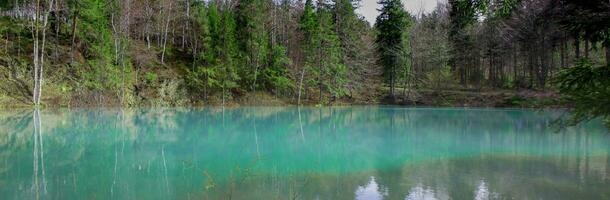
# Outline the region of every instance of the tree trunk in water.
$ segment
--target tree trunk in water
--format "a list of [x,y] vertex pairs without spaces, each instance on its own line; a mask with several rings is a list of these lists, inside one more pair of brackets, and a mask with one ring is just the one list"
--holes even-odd
[[301,100],[302,88],[303,82],[305,71],[305,67],[303,67],[301,74],[300,80],[299,83],[299,87],[298,96],[297,105],[301,106]]

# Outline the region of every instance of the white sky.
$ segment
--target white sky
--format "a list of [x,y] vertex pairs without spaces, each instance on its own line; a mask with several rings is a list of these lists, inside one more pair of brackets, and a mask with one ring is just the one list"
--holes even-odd
[[[445,0],[402,0],[403,5],[405,6],[406,10],[412,14],[416,14],[422,12],[427,13],[431,12],[435,9],[438,2],[445,2]],[[379,8],[379,5],[377,3],[378,0],[361,0],[361,7],[356,11],[363,15],[371,25],[374,23],[378,14],[377,8]]]

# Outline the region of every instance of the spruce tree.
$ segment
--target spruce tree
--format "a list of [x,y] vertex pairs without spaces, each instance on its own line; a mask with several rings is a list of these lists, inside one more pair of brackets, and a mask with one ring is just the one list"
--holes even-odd
[[[199,51],[193,61],[193,64],[186,77],[186,82],[190,90],[196,92],[197,96],[201,96],[205,99],[207,99],[208,90],[211,66],[213,65],[215,56],[212,52],[212,42],[214,41],[210,32],[210,28],[212,24],[217,25],[215,20],[211,19],[218,16],[215,6],[211,8],[209,15],[205,3],[195,5],[195,18],[198,35],[197,36],[201,46],[198,51]],[[213,20],[213,24],[209,22]]]
[[236,38],[236,23],[234,18],[233,13],[225,9],[222,16],[222,26],[219,37],[219,44],[216,48],[219,53],[220,64],[215,66],[218,72],[219,85],[222,91],[223,106],[226,98],[230,95],[229,91],[239,86],[237,82],[239,79],[237,72],[237,66],[238,50]]
[[390,97],[395,98],[395,88],[398,81],[398,73],[404,63],[401,62],[403,56],[401,52],[405,49],[405,37],[404,35],[409,25],[408,14],[405,10],[400,0],[382,0],[378,3],[382,5],[380,16],[377,17],[375,26],[377,30],[377,37],[376,41],[379,55],[380,55],[379,62],[384,67],[383,74],[385,79],[390,88]]
[[237,31],[239,46],[242,55],[244,59],[244,64],[245,68],[241,69],[241,76],[243,79],[242,85],[249,87],[253,91],[257,89],[257,84],[260,72],[263,70],[268,50],[267,39],[267,32],[264,26],[266,11],[262,0],[239,0],[237,6],[236,12],[237,26]]
[[264,87],[269,90],[273,91],[277,94],[283,91],[285,91],[294,87],[293,81],[288,77],[288,73],[287,66],[291,65],[292,63],[291,59],[286,55],[286,48],[280,45],[273,45],[270,52],[269,59],[268,67],[264,69],[262,73],[262,77],[264,81]]
[[336,31],[333,20],[332,8],[322,0],[318,2],[317,16],[319,36],[318,34],[317,62],[318,60],[317,67],[312,69],[312,72],[317,76],[314,82],[318,86],[319,92],[319,101],[323,102],[323,91],[329,92],[333,99],[339,97],[344,96],[346,92],[344,90],[346,75],[346,68],[342,61],[342,54],[340,46],[340,41],[335,31]]
[[303,14],[300,19],[299,25],[299,29],[302,33],[303,37],[301,41],[301,48],[303,53],[303,57],[304,61],[299,73],[300,77],[298,81],[299,81],[298,92],[298,102],[300,105],[301,96],[303,91],[304,83],[308,83],[311,81],[305,81],[304,79],[309,76],[308,71],[310,69],[316,64],[316,56],[318,45],[318,26],[317,17],[314,9],[313,0],[306,0],[304,9]]
[[342,62],[345,63],[349,62],[350,59],[354,59],[357,55],[357,51],[360,39],[358,31],[359,25],[358,27],[359,20],[354,7],[351,0],[334,0],[334,8],[333,12],[334,16],[334,21],[337,35],[340,41],[342,53],[343,55]]

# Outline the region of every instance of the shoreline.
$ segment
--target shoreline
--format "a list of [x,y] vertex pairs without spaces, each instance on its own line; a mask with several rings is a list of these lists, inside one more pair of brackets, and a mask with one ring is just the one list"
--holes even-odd
[[[569,105],[561,104],[560,98],[557,94],[550,92],[524,91],[476,92],[453,91],[443,90],[418,90],[416,94],[411,95],[407,98],[403,97],[392,98],[379,98],[372,101],[361,101],[353,99],[342,99],[328,103],[321,104],[314,101],[302,101],[301,106],[308,107],[349,106],[390,106],[411,107],[416,108],[420,107],[439,108],[501,108],[524,109],[561,109],[569,108]],[[188,102],[177,104],[162,101],[157,104],[143,102],[135,105],[122,105],[114,103],[103,103],[95,104],[83,102],[72,102],[69,104],[53,103],[43,104],[42,108],[152,108],[182,108],[180,107],[190,108],[223,107],[222,103],[213,101],[206,103],[200,101],[196,102]],[[298,106],[294,99],[288,98],[275,97],[267,93],[260,92],[253,94],[247,94],[241,97],[225,102],[225,107],[256,107],[267,106],[271,107],[282,106]],[[33,108],[35,106],[8,100],[6,98],[0,102],[0,109],[5,110]]]

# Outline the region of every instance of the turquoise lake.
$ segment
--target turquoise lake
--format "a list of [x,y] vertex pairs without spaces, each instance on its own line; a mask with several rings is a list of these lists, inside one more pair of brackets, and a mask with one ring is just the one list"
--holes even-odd
[[558,131],[550,124],[564,112],[508,109],[418,108],[355,106],[351,107],[277,107],[132,109],[105,108],[87,109],[60,109],[0,111],[0,199],[318,199],[405,199],[409,200],[454,199],[610,199],[610,134],[600,121],[596,121]]

